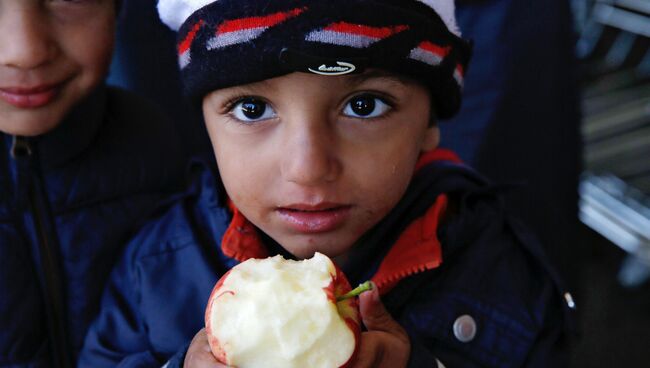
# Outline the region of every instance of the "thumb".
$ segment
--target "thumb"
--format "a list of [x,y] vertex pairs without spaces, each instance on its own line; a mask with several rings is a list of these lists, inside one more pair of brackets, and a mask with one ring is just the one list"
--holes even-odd
[[407,335],[403,328],[397,323],[386,309],[380,299],[379,290],[373,282],[373,289],[369,292],[363,293],[359,296],[360,306],[360,313],[364,324],[369,331],[382,331],[398,337],[405,337],[408,339]]

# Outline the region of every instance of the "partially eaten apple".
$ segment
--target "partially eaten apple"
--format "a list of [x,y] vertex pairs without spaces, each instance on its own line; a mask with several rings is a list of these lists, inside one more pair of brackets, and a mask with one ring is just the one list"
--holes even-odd
[[350,284],[340,269],[325,255],[316,252],[313,258],[300,261],[286,260],[281,255],[264,259],[252,259],[235,266],[216,283],[208,302],[205,317],[208,340],[213,354],[221,363],[239,368],[272,367],[328,368],[347,367],[353,363],[359,343],[360,333],[360,322],[358,301],[354,296],[370,287],[369,282],[351,292]]

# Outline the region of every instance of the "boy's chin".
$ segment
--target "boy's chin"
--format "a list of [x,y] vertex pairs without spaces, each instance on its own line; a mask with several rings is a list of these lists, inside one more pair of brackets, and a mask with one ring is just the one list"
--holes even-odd
[[0,103],[0,131],[10,135],[16,135],[30,137],[41,135],[49,132],[55,129],[61,124],[72,107],[78,101],[61,96],[45,106],[34,108],[18,108],[9,106],[5,103]]
[[0,122],[0,131],[9,135],[13,135],[31,137],[41,135],[53,130],[61,123],[61,119],[56,119],[51,115],[49,116],[45,116],[41,119],[30,117],[21,119],[21,117],[9,118],[3,122]]
[[336,258],[346,253],[354,242],[350,240],[335,236],[319,235],[311,235],[307,236],[298,236],[278,242],[283,248],[296,257],[300,259],[312,258],[316,252],[324,254],[331,258]]

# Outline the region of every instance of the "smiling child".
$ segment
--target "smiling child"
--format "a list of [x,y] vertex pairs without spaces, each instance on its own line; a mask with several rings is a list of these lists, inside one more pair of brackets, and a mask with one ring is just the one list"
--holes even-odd
[[[98,312],[101,292],[120,250],[138,219],[151,212],[160,198],[174,188],[182,163],[171,124],[147,103],[125,92],[106,87],[103,83],[111,60],[117,4],[112,0],[0,0],[0,365],[8,367],[73,367],[90,322]],[[155,146],[164,141],[166,146]]]
[[366,330],[361,336],[361,349],[355,367],[468,367],[563,366],[567,306],[562,303],[563,291],[536,241],[503,211],[497,190],[448,151],[438,149],[438,119],[448,118],[457,111],[470,48],[456,27],[452,0],[275,0],[160,0],[160,18],[179,32],[179,64],[188,95],[201,102],[218,167],[195,166],[191,188],[162,214],[151,220],[132,242],[113,276],[104,299],[103,311],[88,335],[80,362],[81,366],[153,366],[221,367],[210,353],[202,326],[205,304],[215,281],[237,262],[278,254],[297,259],[310,258],[317,250],[335,259],[353,284],[371,278],[377,286],[374,292],[361,295],[361,313]]

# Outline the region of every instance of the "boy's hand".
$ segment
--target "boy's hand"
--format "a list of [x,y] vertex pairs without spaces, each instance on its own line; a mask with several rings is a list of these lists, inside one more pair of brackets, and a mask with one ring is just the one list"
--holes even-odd
[[[378,291],[375,286],[372,291],[360,294],[360,309],[363,322],[368,331],[362,333],[360,346],[356,363],[354,368],[399,368],[406,367],[410,352],[410,341],[406,332],[392,317],[384,307],[380,300]],[[194,337],[188,349],[184,363],[184,367],[193,368],[228,368],[227,366],[217,362],[210,350],[205,329],[201,329]]]
[[359,296],[360,300],[360,310],[363,322],[368,331],[361,334],[361,342],[356,363],[354,368],[402,368],[407,366],[408,361],[410,354],[410,341],[407,333],[392,317],[385,308],[380,299],[377,287],[373,287],[372,291],[364,293]]
[[194,337],[188,349],[184,362],[184,367],[193,368],[227,368],[227,366],[220,363],[216,360],[212,353],[209,345],[205,328],[203,328]]

